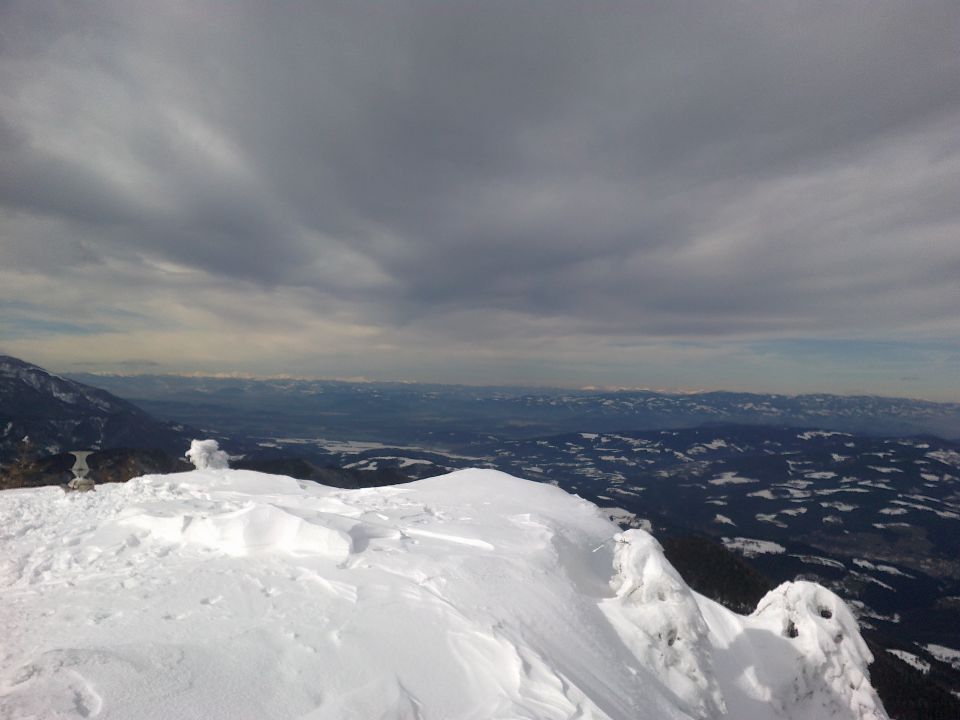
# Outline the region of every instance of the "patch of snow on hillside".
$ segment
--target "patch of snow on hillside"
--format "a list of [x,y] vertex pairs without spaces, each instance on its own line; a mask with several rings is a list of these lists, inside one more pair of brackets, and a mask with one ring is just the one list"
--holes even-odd
[[633,490],[629,490],[618,487],[612,487],[608,488],[609,492],[625,496],[632,497],[642,497],[642,492],[647,488],[641,487],[637,487]]
[[758,479],[747,478],[738,476],[735,472],[728,472],[730,471],[722,473],[716,477],[708,481],[709,484],[714,485],[731,485],[758,483]]
[[353,440],[337,440],[319,437],[315,438],[277,437],[268,439],[282,446],[287,445],[313,445],[331,453],[355,454],[368,451],[385,450],[402,450],[414,452],[429,452],[449,458],[477,461],[491,459],[483,456],[457,454],[452,452],[437,450],[415,445],[393,444],[387,444],[380,442]]
[[[834,594],[811,583],[788,583],[769,593],[752,616],[738,616],[692,592],[664,557],[658,542],[641,530],[619,531],[595,505],[551,485],[525,481],[491,470],[468,470],[399,486],[346,490],[250,471],[209,469],[100,485],[95,492],[66,494],[54,487],[0,491],[0,632],[4,657],[0,672],[0,716],[15,718],[238,718],[488,718],[684,720],[729,716],[744,720],[835,718],[885,720],[886,716],[865,676],[869,656],[848,610]],[[777,544],[735,537],[743,552],[784,552]]]
[[897,624],[902,620],[898,612],[891,615],[881,613],[871,608],[861,601],[853,599],[847,602],[851,609],[858,618],[867,618]]
[[887,651],[912,667],[925,674],[929,673],[930,669],[930,663],[924,660],[912,653],[903,650],[895,649],[888,649]]
[[850,437],[849,433],[830,431],[807,431],[797,435],[798,439],[807,440],[811,440],[815,438],[827,438],[835,436],[843,436]]
[[614,455],[602,455],[598,457],[602,461],[610,463],[621,463],[626,464],[634,467],[636,463],[622,456]]
[[859,506],[836,501],[832,501],[828,502],[820,502],[819,504],[823,507],[836,509],[841,512],[850,512],[859,508]]
[[892,586],[868,574],[854,571],[850,571],[850,577],[858,579],[868,583],[874,584],[887,590],[892,592],[896,592],[896,589]]
[[802,554],[791,554],[791,556],[800,559],[803,563],[819,565],[835,569],[842,570],[846,569],[845,565],[841,562],[832,559],[819,556]]
[[863,568],[883,572],[888,574],[900,576],[908,578],[913,578],[913,576],[906,573],[893,566],[885,564],[875,564],[867,560],[856,558],[852,561],[854,565]]
[[937,450],[926,453],[926,457],[933,459],[952,466],[960,468],[960,452],[952,450]]
[[760,522],[764,522],[772,524],[780,528],[784,529],[788,527],[785,523],[777,519],[778,513],[771,513],[767,514],[763,513],[757,513],[754,518]]
[[723,537],[722,542],[727,549],[737,551],[747,557],[753,557],[763,554],[781,554],[785,552],[785,548],[775,542],[741,537],[732,537],[734,538]]
[[396,462],[399,469],[401,469],[415,465],[433,465],[433,461],[417,458],[412,458],[401,456],[394,456],[378,456],[365,458],[359,461],[343,465],[344,468],[355,468],[364,464],[375,463],[379,461]]
[[717,450],[729,447],[725,441],[721,439],[714,439],[712,441],[691,447],[688,452],[691,454],[702,454],[710,450]]
[[955,649],[936,644],[929,644],[924,647],[933,657],[939,661],[951,665],[955,670],[960,670],[960,650]]
[[871,480],[859,480],[858,484],[866,487],[870,487],[883,490],[894,491],[895,489],[888,484],[884,482]]

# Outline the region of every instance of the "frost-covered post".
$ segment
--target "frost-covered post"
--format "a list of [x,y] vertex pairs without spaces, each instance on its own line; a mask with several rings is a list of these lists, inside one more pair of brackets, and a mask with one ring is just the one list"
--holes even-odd
[[198,470],[211,469],[229,469],[229,455],[224,451],[219,449],[218,442],[213,439],[199,440],[192,440],[190,449],[184,454],[194,465]]

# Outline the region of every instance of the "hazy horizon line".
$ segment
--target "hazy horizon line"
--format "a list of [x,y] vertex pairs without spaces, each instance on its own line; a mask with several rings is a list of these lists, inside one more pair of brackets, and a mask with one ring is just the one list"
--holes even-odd
[[322,382],[350,384],[430,386],[487,389],[507,388],[512,389],[573,391],[587,393],[618,393],[645,392],[670,396],[688,396],[714,394],[738,394],[792,398],[823,396],[847,398],[877,398],[889,400],[904,400],[942,405],[960,405],[960,401],[946,400],[934,400],[927,398],[852,391],[846,392],[813,391],[807,392],[779,392],[731,389],[722,387],[697,389],[615,385],[584,385],[540,384],[517,382],[495,383],[445,382],[432,382],[402,379],[377,379],[360,376],[347,377],[337,376],[316,376],[285,374],[260,374],[244,372],[207,373],[202,371],[188,372],[129,372],[107,371],[61,371],[57,374],[68,376],[86,375],[100,377],[119,377],[123,378],[156,377],[221,380],[245,380],[257,382],[281,381],[304,382]]

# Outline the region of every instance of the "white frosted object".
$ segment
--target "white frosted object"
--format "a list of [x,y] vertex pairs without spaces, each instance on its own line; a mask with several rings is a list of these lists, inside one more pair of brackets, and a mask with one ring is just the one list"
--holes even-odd
[[219,449],[218,443],[215,439],[198,440],[194,439],[191,443],[191,448],[184,454],[198,470],[213,469],[229,469],[228,456],[226,452]]

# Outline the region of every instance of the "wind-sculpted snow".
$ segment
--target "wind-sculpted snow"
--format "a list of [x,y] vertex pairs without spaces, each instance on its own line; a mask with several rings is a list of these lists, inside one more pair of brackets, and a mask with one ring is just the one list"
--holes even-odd
[[664,720],[684,718],[886,718],[865,674],[869,657],[849,611],[833,593],[806,583],[788,584],[769,594],[753,617],[740,617],[692,592],[665,559],[657,541],[640,529],[621,533],[594,505],[550,485],[528,482],[493,471],[468,470],[400,486],[346,491],[254,472],[209,469],[175,475],[147,476],[82,494],[48,488],[0,491],[0,718],[422,718],[610,718]]
[[[782,684],[773,702],[789,714],[799,717],[817,718],[842,716],[846,713],[873,713],[878,704],[865,670],[873,657],[859,633],[856,620],[844,602],[833,593],[814,583],[798,581],[783,584],[770,592],[761,600],[753,617],[774,630],[779,628],[785,636],[791,639],[796,652],[793,678],[790,685]],[[832,694],[830,689],[843,682],[850,691],[842,694]]]
[[712,719],[725,713],[725,705],[713,671],[708,636],[708,628],[700,612],[693,593],[665,558],[658,542],[649,534],[639,530],[628,530],[614,538],[614,576],[611,583],[617,596],[603,602],[602,607],[629,647],[645,666],[653,669],[677,695],[692,716]]

